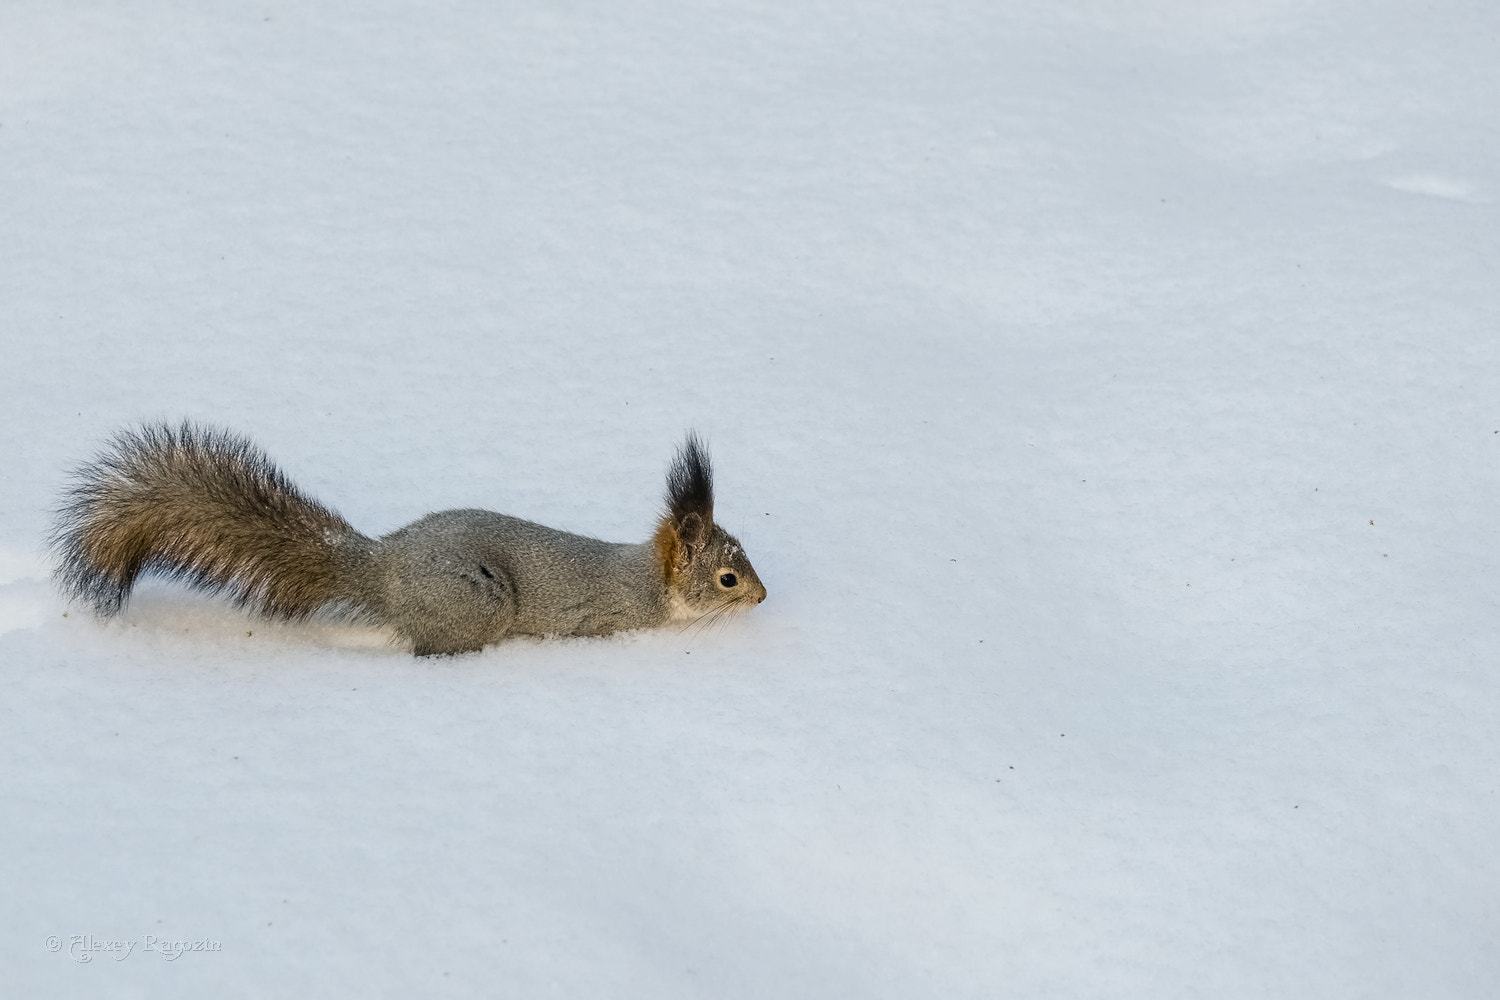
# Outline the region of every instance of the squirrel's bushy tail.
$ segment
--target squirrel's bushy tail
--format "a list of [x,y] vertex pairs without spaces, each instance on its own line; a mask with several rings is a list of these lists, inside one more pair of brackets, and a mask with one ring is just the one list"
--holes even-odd
[[78,469],[56,517],[51,540],[58,559],[56,580],[67,596],[89,603],[102,616],[119,612],[138,576],[146,572],[175,577],[277,618],[302,618],[332,602],[354,603],[362,563],[368,559],[371,543],[337,514],[300,493],[260,449],[242,436],[186,423],[175,427],[159,422],[117,435],[98,459]]

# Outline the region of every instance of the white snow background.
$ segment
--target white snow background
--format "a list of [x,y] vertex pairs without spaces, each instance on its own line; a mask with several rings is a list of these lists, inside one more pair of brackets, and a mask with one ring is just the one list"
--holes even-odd
[[[0,672],[0,962],[11,997],[569,996],[660,997],[1482,997],[1500,992],[1500,712],[1496,606],[1500,430],[1500,8],[1464,2],[715,3],[9,2],[0,7]],[[670,454],[688,426],[707,434],[718,467],[718,520],[740,536],[770,590],[767,602],[724,628],[578,641],[511,641],[470,656],[419,661],[354,627],[266,625],[174,585],[146,584],[121,620],[101,625],[52,596],[40,546],[65,473],[123,424],[183,416],[247,432],[302,486],[372,535],[442,507],[484,506],[617,541],[651,531]],[[147,940],[217,944],[167,962]]]

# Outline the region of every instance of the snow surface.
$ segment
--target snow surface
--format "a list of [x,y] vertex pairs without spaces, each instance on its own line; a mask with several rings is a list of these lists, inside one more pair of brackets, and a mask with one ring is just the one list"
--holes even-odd
[[[1500,682],[1496,671],[1500,338],[1500,7],[1479,3],[1244,2],[543,4],[12,2],[0,6],[0,394],[0,671],[0,962],[9,996],[1482,997],[1500,983]],[[63,474],[121,424],[153,417],[201,419],[250,433],[307,489],[373,534],[440,507],[483,506],[615,540],[649,532],[670,451],[688,426],[712,437],[722,522],[744,540],[771,597],[728,627],[587,641],[513,642],[455,660],[417,661],[358,628],[269,626],[167,584],[145,586],[123,620],[103,626],[56,603],[38,549]],[[147,940],[218,945],[166,962]],[[134,949],[72,961],[86,935]]]

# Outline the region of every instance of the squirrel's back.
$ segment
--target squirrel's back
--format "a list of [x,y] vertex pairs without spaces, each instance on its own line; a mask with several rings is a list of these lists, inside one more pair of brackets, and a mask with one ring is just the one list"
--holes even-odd
[[[614,543],[559,530],[513,516],[477,509],[459,509],[430,514],[382,538],[377,543],[377,571],[388,599],[386,613],[431,632],[431,623],[452,617],[455,609],[473,605],[467,593],[485,594],[481,605],[492,610],[491,624],[512,635],[599,635],[662,624],[670,615],[659,557],[652,545]],[[474,631],[455,620],[442,631]]]

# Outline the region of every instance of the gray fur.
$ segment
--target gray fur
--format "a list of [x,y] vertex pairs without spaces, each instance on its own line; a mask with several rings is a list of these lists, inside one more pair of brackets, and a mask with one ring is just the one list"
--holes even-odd
[[477,648],[506,635],[595,635],[662,625],[671,617],[664,577],[651,546],[610,543],[557,530],[511,516],[480,510],[454,510],[431,514],[379,540],[373,560],[386,620],[417,640],[418,652],[451,652]]
[[394,628],[420,656],[473,651],[510,635],[594,636],[742,610],[765,599],[765,590],[735,538],[712,523],[711,469],[701,444],[690,434],[668,474],[668,509],[651,541],[639,544],[610,543],[485,510],[453,510],[430,514],[376,541],[359,533],[331,511],[300,493],[259,450],[241,437],[186,425],[176,429],[155,425],[117,437],[105,457],[80,469],[57,517],[53,537],[59,560],[56,576],[65,594],[89,602],[102,617],[119,611],[140,573],[161,573],[230,597],[268,617],[299,618],[329,607]]

